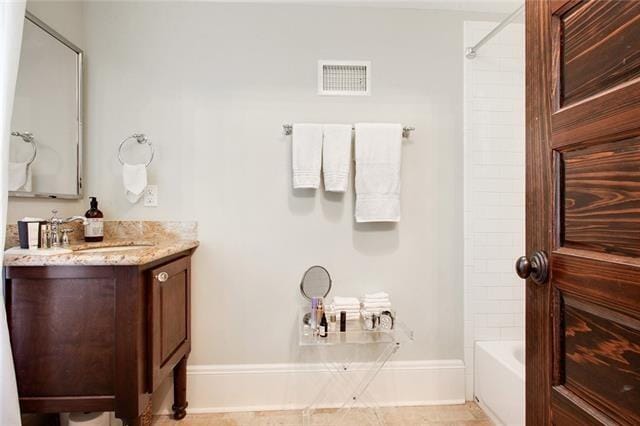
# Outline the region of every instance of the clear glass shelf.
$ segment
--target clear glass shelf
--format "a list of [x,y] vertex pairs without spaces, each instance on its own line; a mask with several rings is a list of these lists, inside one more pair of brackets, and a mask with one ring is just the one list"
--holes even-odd
[[334,332],[328,332],[326,337],[321,337],[313,334],[313,330],[308,326],[304,325],[303,321],[304,311],[299,317],[299,346],[327,346],[349,344],[357,344],[362,345],[386,343],[399,343],[413,340],[413,331],[408,328],[403,322],[396,319],[392,330],[365,330],[362,319],[347,321],[345,332],[336,331]]

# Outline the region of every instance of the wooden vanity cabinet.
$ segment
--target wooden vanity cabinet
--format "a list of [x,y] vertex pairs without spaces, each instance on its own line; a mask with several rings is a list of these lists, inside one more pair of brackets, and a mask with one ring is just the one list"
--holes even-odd
[[43,413],[115,411],[115,415],[129,425],[151,424],[151,396],[161,382],[171,373],[174,377],[174,418],[179,419],[186,415],[186,360],[191,350],[190,319],[190,262],[192,249],[144,265],[126,266],[9,266],[4,268],[7,316],[16,372],[21,411]]

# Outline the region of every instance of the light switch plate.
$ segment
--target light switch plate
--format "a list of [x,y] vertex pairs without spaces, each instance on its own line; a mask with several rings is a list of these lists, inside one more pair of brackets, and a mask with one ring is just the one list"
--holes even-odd
[[158,185],[149,185],[145,188],[144,197],[144,207],[158,207]]

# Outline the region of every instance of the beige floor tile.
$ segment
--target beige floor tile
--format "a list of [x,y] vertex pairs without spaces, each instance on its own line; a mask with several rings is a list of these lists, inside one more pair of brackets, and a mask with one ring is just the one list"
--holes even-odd
[[[491,426],[492,423],[482,410],[475,403],[471,402],[463,405],[402,407],[386,407],[378,410],[386,426],[427,426],[431,425],[444,426]],[[179,423],[166,416],[156,416],[153,421],[154,426],[166,426],[170,425],[191,426],[302,426],[302,411],[272,411],[205,414],[189,415]],[[314,411],[312,422],[313,426],[363,426],[375,424],[373,411],[355,408],[346,413],[335,409],[322,409]]]

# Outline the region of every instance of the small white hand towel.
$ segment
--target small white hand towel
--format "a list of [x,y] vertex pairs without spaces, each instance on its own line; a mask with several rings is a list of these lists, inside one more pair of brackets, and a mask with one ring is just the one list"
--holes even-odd
[[323,134],[322,125],[316,124],[293,124],[292,133],[292,157],[293,179],[293,188],[318,188],[320,181],[320,174],[322,159],[322,144]]
[[141,196],[142,196],[147,185],[147,173],[145,164],[130,165],[125,163],[123,166],[123,182],[125,190],[126,199],[131,203],[137,203]]
[[9,176],[8,189],[11,191],[26,191],[30,192],[32,188],[32,177],[31,168],[29,162],[9,162]]
[[331,192],[345,192],[348,186],[351,155],[352,125],[329,124],[323,126],[323,141],[322,164],[325,190]]
[[400,193],[401,183],[400,174],[401,160],[402,126],[398,124],[372,123],[359,123],[355,125],[356,133],[355,147],[356,175],[355,181],[356,197],[355,217],[357,222],[398,222],[400,218]]

